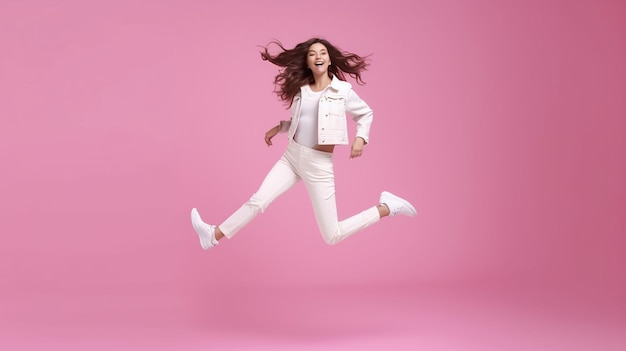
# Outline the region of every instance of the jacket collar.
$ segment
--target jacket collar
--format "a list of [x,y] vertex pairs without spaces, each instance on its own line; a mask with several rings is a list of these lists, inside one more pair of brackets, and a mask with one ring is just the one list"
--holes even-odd
[[[333,75],[330,85],[330,89],[331,88],[336,92],[347,90],[351,88],[352,87],[351,83],[344,81],[340,80],[340,79]],[[305,85],[301,87],[301,91],[303,90],[302,89],[307,85]]]
[[338,91],[347,90],[351,88],[351,84],[345,81],[343,81],[339,79],[335,76],[333,76],[331,82],[330,87],[336,91]]

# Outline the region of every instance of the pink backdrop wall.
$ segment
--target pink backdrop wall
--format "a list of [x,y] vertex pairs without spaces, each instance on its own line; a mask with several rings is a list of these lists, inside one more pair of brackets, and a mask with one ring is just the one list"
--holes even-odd
[[[463,282],[590,287],[612,294],[625,291],[626,255],[626,4],[619,1],[384,1],[317,1],[313,3],[235,1],[206,3],[190,1],[0,1],[0,178],[0,269],[2,302],[103,292],[137,295],[167,293],[182,297],[216,287],[347,283],[362,284],[407,284]],[[336,246],[327,247],[318,232],[304,187],[293,189],[232,240],[203,253],[188,220],[190,207],[198,207],[206,220],[221,222],[253,193],[286,145],[282,135],[271,149],[263,144],[263,133],[288,114],[272,92],[275,67],[259,58],[258,48],[276,37],[289,47],[312,36],[324,36],[343,49],[373,56],[364,86],[355,89],[376,110],[371,140],[362,159],[348,161],[348,148],[340,147],[335,155],[340,216],[345,217],[375,203],[381,190],[391,190],[414,201],[419,217],[388,219]]]

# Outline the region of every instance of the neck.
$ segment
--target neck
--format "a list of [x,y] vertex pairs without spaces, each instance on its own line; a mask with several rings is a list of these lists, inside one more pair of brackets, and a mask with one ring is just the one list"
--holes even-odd
[[310,85],[313,90],[320,90],[324,88],[330,84],[332,80],[327,74],[322,74],[324,75],[316,76],[314,78],[314,83]]

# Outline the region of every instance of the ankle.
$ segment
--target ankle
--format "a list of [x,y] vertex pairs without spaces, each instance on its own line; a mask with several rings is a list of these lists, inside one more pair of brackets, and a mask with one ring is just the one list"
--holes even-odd
[[384,217],[389,216],[390,212],[389,207],[385,204],[384,203],[382,204],[377,205],[377,208],[379,212],[379,214],[381,218]]
[[219,241],[219,240],[225,236],[219,227],[216,226],[215,229],[215,239]]

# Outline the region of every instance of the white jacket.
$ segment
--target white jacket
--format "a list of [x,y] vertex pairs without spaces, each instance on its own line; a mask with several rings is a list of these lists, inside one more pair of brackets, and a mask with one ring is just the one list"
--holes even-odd
[[[352,85],[333,76],[330,86],[324,93],[320,99],[318,113],[318,145],[348,144],[348,139],[346,113],[349,113],[357,124],[356,137],[360,137],[364,139],[367,144],[369,141],[369,132],[373,118],[373,110],[351,89]],[[300,91],[294,98],[291,108],[291,119],[280,121],[280,132],[288,132],[289,139],[293,139],[299,121],[301,110],[301,105],[302,87]]]

